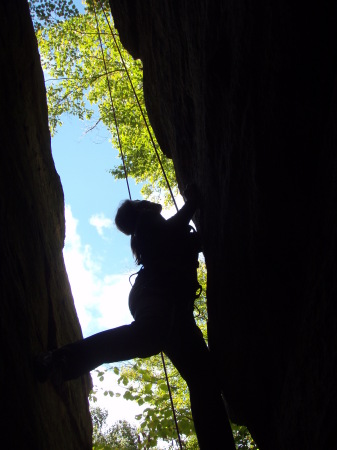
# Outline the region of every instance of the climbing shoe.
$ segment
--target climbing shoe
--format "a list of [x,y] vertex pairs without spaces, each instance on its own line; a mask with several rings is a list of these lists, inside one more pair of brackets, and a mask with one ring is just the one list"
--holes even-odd
[[59,385],[64,381],[64,376],[63,376],[66,364],[65,355],[62,355],[62,353],[57,351],[53,352],[49,351],[39,355],[35,358],[34,363],[35,375],[38,381],[42,383],[46,382],[47,380],[51,380],[54,384]]

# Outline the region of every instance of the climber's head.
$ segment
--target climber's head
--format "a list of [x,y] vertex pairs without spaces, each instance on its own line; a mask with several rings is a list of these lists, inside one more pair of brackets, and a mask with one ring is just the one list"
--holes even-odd
[[121,203],[118,209],[115,219],[115,223],[118,229],[122,232],[127,235],[132,235],[135,231],[138,219],[140,214],[144,212],[151,212],[160,214],[162,207],[160,204],[155,203],[145,200],[140,201],[140,200],[126,200]]

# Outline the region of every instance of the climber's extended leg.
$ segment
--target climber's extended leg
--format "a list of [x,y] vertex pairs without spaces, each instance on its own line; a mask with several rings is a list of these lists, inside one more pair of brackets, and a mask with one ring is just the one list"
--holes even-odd
[[46,363],[43,368],[43,361],[40,362],[40,374],[38,373],[40,380],[47,379],[51,372],[55,369],[62,371],[62,377],[64,381],[76,378],[90,371],[104,363],[112,363],[132,359],[136,357],[148,357],[156,354],[160,352],[168,335],[170,326],[170,313],[158,310],[154,314],[141,317],[129,325],[122,326],[96,334],[87,338],[65,346],[52,352],[46,353]]

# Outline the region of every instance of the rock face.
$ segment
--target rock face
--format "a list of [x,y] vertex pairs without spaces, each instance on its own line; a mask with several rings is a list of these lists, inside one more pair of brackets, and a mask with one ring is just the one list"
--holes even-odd
[[337,448],[335,428],[337,413],[336,365],[337,361],[336,209],[336,81],[337,45],[336,8],[333,2],[324,2],[312,7],[306,2],[273,1],[269,2],[185,0],[162,1],[110,0],[113,17],[123,43],[133,56],[142,60],[144,67],[144,88],[149,116],[162,150],[173,158],[180,187],[195,181],[201,190],[202,204],[197,222],[202,235],[208,272],[209,332],[211,349],[217,360],[232,420],[248,425],[260,449],[285,450]]
[[54,450],[67,449],[91,449],[91,423],[87,398],[90,382],[87,377],[58,387],[49,382],[42,385],[36,381],[33,371],[33,356],[41,352],[81,338],[81,331],[75,310],[62,254],[65,233],[63,191],[52,159],[48,126],[46,99],[43,76],[27,2],[23,0],[0,2],[0,14],[2,21],[0,33],[0,50],[2,65],[0,73],[1,107],[0,131],[1,137],[0,166],[1,201],[0,205],[1,223],[0,245],[1,253],[1,297],[0,310],[1,332],[1,364],[0,368],[2,392],[1,448]]

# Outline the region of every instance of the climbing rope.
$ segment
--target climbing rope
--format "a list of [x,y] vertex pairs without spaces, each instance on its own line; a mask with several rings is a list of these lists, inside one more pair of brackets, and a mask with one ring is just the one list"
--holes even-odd
[[148,123],[142,107],[139,98],[135,89],[128,69],[117,41],[112,29],[110,22],[107,16],[105,11],[101,0],[98,0],[101,6],[101,8],[108,26],[115,45],[117,49],[122,63],[127,76],[134,95],[136,101],[149,136],[150,140],[154,150],[161,169],[164,177],[173,202],[177,211],[178,209],[171,187],[164,168],[156,145]]
[[[104,10],[101,0],[99,0],[101,7],[118,51],[130,83],[140,111],[145,124],[158,160],[170,193],[176,209],[178,212],[178,208],[172,191],[163,166],[151,132],[142,108],[137,94],[134,88],[133,83],[115,37],[109,21]],[[93,6],[96,24],[105,72],[114,120],[117,133],[117,138],[121,156],[130,200],[132,200],[132,198],[129,184],[124,152],[123,153],[119,130],[114,103],[112,97],[111,89],[103,47],[100,29],[95,4],[93,1]],[[174,420],[179,444],[181,450],[183,449],[180,434],[178,423],[177,419],[169,380],[164,355],[161,351],[161,357],[166,380]]]
[[104,67],[105,74],[106,76],[111,104],[117,135],[118,143],[122,159],[123,166],[127,185],[130,201],[131,199],[131,194],[126,167],[124,154],[120,138],[119,130],[114,103],[112,97],[110,82],[107,69],[106,61],[104,53],[99,24],[95,6],[94,2],[93,4],[96,24],[99,40],[100,46]]

